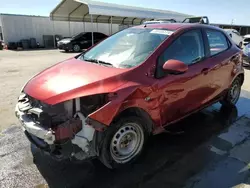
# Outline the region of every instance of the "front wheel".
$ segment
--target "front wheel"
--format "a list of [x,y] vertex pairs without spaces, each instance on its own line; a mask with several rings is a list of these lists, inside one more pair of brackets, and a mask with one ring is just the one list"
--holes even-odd
[[106,167],[110,168],[117,168],[123,165],[130,163],[136,159],[141,153],[145,143],[149,135],[145,127],[145,122],[142,118],[132,116],[122,119],[110,127],[106,130],[103,136],[103,141],[100,147],[100,153],[99,158]]
[[229,90],[224,98],[221,102],[221,104],[227,106],[231,106],[236,104],[240,96],[241,90],[241,80],[239,77],[235,79],[232,84]]
[[73,51],[76,52],[80,52],[81,49],[79,45],[77,44],[76,43],[73,47]]

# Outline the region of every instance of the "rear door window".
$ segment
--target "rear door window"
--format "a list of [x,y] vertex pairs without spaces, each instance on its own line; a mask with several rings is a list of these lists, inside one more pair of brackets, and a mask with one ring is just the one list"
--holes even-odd
[[210,51],[211,56],[215,55],[224,51],[228,49],[229,47],[229,42],[225,35],[222,32],[213,30],[206,30],[206,34],[208,39]]

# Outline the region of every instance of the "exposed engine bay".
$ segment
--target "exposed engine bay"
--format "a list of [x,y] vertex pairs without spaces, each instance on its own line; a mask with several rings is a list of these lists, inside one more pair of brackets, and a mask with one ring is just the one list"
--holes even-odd
[[92,142],[96,130],[91,126],[86,123],[86,117],[104,105],[107,100],[107,94],[88,96],[67,101],[54,105],[46,104],[29,96],[23,92],[19,97],[16,109],[16,116],[18,117],[22,124],[26,135],[31,142],[43,150],[52,154],[58,158],[65,158],[74,157],[80,160],[91,157],[96,155]]

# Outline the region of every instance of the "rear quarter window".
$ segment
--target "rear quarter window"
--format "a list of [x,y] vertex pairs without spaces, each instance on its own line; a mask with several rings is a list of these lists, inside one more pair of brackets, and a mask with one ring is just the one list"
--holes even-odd
[[206,32],[208,40],[210,52],[211,56],[215,55],[224,51],[228,49],[229,48],[229,44],[228,40],[224,34],[222,32],[213,30],[206,30]]

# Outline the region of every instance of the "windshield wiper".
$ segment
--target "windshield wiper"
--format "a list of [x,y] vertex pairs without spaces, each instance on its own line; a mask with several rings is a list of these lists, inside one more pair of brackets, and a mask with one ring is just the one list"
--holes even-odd
[[110,66],[112,66],[114,65],[108,62],[100,61],[98,60],[99,63],[102,64]]
[[102,61],[95,59],[83,59],[86,61],[95,63],[100,64],[108,65],[109,66],[114,66],[112,64],[108,62]]
[[192,63],[196,63],[202,60],[204,58],[200,56],[198,57],[192,61]]

